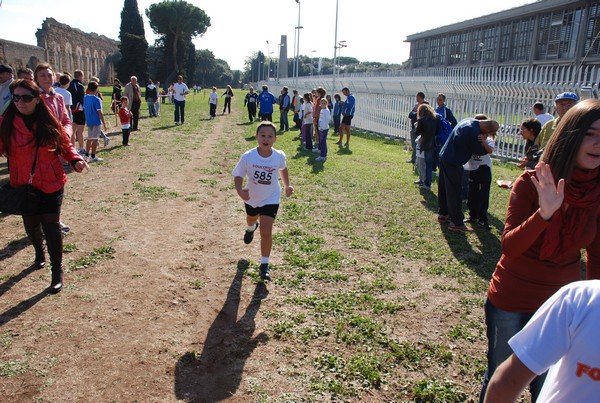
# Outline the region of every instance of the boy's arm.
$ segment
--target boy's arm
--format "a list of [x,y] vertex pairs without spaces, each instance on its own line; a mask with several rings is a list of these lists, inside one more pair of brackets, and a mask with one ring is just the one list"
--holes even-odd
[[488,403],[499,402],[515,402],[518,398],[526,386],[535,378],[536,374],[527,368],[519,358],[514,353],[497,368],[488,386],[484,401]]
[[234,182],[237,194],[244,200],[249,200],[250,196],[249,195],[249,190],[247,189],[243,189],[243,180],[244,178],[239,176],[235,176],[234,178]]
[[287,167],[280,170],[282,182],[283,182],[285,189],[286,196],[288,197],[292,195],[294,191],[294,189],[289,183],[289,176]]
[[107,128],[104,117],[103,112],[100,108],[99,110],[97,110],[99,116],[102,123],[104,129],[107,130]]

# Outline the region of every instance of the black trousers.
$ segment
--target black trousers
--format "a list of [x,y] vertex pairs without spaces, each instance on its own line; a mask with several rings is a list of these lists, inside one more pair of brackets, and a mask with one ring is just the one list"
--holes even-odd
[[141,103],[133,101],[131,104],[131,114],[132,112],[131,129],[134,130],[138,130],[138,127],[139,115]]
[[29,239],[34,247],[36,254],[36,259],[44,254],[44,247],[43,242],[45,238],[53,273],[62,270],[63,241],[60,226],[60,213],[63,199],[64,189],[58,191],[50,194],[42,193],[40,201],[40,208],[38,214],[34,215],[26,215],[22,216],[24,227]]
[[468,200],[467,204],[469,211],[469,215],[471,219],[476,219],[487,224],[488,222],[487,212],[489,207],[489,199],[491,183],[491,168],[487,165],[481,165],[478,169],[469,172],[469,181]]
[[256,117],[257,108],[255,103],[250,103],[247,105],[249,118],[250,122],[252,122]]
[[451,221],[457,226],[464,226],[464,215],[462,211],[462,201],[461,194],[462,180],[464,169],[462,165],[452,165],[440,160],[440,175],[438,181],[438,202],[440,215],[449,215]]

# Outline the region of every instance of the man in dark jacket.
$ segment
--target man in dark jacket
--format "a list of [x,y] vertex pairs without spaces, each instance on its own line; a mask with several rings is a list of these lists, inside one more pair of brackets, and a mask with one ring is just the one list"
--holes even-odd
[[462,211],[461,185],[464,170],[463,166],[473,154],[480,155],[488,154],[483,144],[488,134],[497,132],[499,125],[495,120],[478,120],[470,118],[461,121],[454,129],[440,152],[440,174],[438,182],[438,199],[439,209],[438,222],[449,222],[449,230],[455,232],[466,232],[472,230],[464,225],[464,215]]

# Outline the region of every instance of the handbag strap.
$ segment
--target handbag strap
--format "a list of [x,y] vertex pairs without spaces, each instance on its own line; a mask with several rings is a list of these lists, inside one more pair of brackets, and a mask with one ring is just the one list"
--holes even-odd
[[39,147],[39,139],[36,143],[36,151],[30,174],[30,176],[28,184],[31,185],[32,185],[34,173],[36,165]]

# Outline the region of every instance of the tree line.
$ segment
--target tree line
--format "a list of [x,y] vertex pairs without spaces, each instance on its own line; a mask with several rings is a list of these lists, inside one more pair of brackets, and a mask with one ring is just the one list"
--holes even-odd
[[[117,78],[126,83],[133,74],[143,86],[150,79],[161,82],[165,88],[180,74],[184,76],[188,84],[194,85],[223,87],[228,84],[234,87],[241,87],[243,83],[254,82],[277,77],[277,59],[266,60],[264,53],[259,51],[246,58],[243,71],[231,70],[226,61],[215,57],[211,50],[207,49],[196,50],[192,39],[204,34],[211,25],[210,17],[200,8],[182,0],[166,0],[151,5],[144,11],[153,31],[159,38],[151,47],[146,40],[142,16],[139,11],[137,0],[124,0],[124,5],[121,13],[120,38],[120,59],[116,64]],[[337,58],[337,71],[341,73],[378,72],[402,69],[403,65],[368,62],[361,62],[355,58],[346,56]],[[333,73],[333,60],[329,58],[311,58],[300,54],[298,61],[298,76],[305,76]],[[287,77],[293,77],[294,59],[289,59],[287,67]]]

